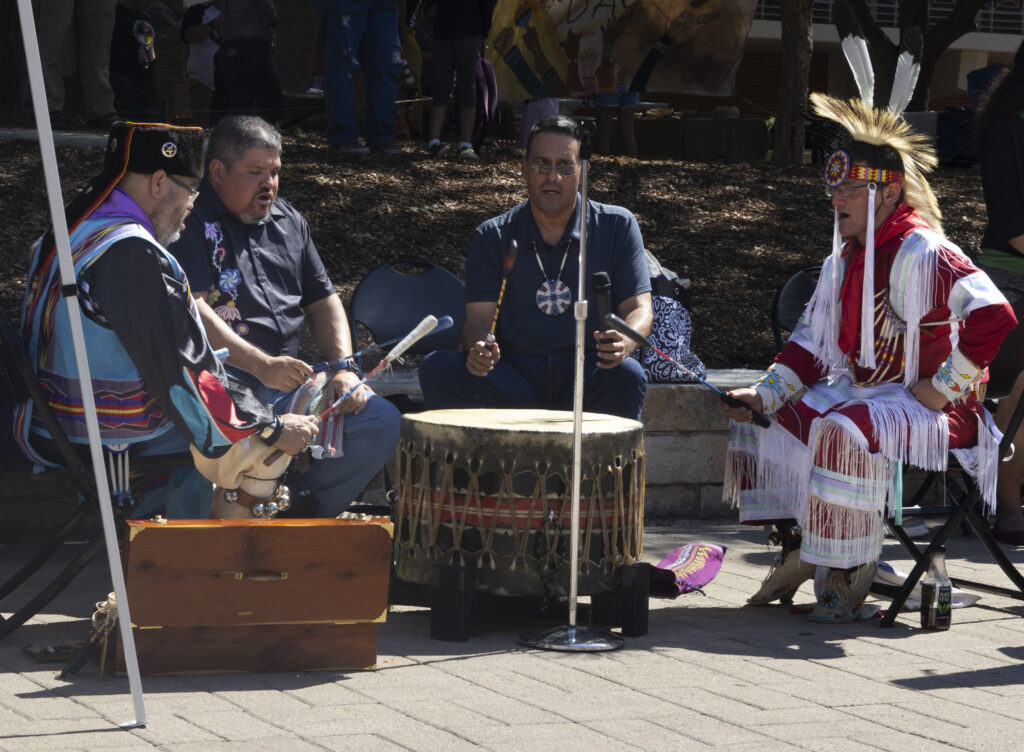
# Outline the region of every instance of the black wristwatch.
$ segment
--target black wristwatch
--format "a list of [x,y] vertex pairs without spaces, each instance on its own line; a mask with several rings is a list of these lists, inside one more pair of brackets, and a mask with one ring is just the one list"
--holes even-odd
[[258,436],[266,445],[271,446],[277,442],[280,437],[283,430],[283,422],[280,416],[275,416],[273,422],[259,431]]

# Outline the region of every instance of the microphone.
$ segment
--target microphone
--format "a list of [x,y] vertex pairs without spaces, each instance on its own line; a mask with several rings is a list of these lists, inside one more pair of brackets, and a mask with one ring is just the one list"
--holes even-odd
[[592,290],[596,308],[597,316],[601,331],[611,328],[607,323],[607,316],[612,313],[610,292],[611,286],[609,275],[605,272],[597,272],[592,275]]

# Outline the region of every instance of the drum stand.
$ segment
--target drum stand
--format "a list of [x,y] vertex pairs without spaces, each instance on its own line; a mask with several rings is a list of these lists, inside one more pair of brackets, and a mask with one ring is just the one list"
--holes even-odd
[[526,646],[543,649],[574,652],[590,652],[614,650],[624,646],[624,639],[609,631],[576,624],[580,531],[580,490],[582,475],[581,461],[582,443],[582,418],[585,326],[588,310],[588,302],[584,296],[585,286],[585,266],[588,214],[587,209],[588,173],[593,123],[583,122],[579,124],[581,173],[580,208],[580,231],[578,299],[574,306],[574,315],[576,323],[573,434],[573,470],[571,504],[570,549],[570,579],[568,625],[520,635],[520,642]]

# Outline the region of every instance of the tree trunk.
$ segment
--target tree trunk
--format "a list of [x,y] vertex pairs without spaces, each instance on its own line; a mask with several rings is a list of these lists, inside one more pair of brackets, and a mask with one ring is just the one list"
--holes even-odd
[[782,49],[779,95],[774,132],[773,163],[777,165],[798,165],[802,163],[804,147],[805,129],[804,113],[807,105],[809,72],[812,47],[812,34],[811,11],[813,0],[793,0],[782,3],[781,41]]
[[[929,19],[928,3],[924,0],[899,0],[899,12],[900,36],[908,28],[915,25],[923,31],[924,43],[920,74],[915,92],[907,110],[912,111],[923,111],[928,109],[931,80],[938,60],[951,44],[962,36],[977,29],[973,20],[981,8],[994,0],[958,0],[949,15],[936,23],[934,19]],[[867,0],[837,0],[837,2],[848,2],[859,22],[870,47],[875,70],[875,105],[883,107],[887,106],[898,54],[899,45],[891,42],[871,15]]]

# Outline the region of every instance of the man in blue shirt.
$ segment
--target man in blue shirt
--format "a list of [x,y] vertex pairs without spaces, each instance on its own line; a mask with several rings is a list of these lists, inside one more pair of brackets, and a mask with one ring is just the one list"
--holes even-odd
[[[199,306],[211,343],[229,349],[228,366],[257,389],[263,400],[297,412],[302,395],[295,392],[313,376],[313,368],[298,357],[300,326],[307,319],[327,361],[334,362],[354,353],[346,314],[313,243],[306,220],[278,193],[281,146],[280,134],[264,120],[251,116],[232,116],[220,121],[211,134],[206,156],[206,175],[182,236],[170,249],[184,268]],[[389,459],[397,443],[400,415],[394,405],[359,384],[360,376],[348,368],[336,370],[322,389],[323,406],[355,389],[334,411],[335,419],[343,419],[340,437],[330,438],[330,426],[319,439],[327,449],[305,474],[306,486],[319,499],[319,516],[335,516],[344,510]]]
[[[572,301],[578,299],[580,143],[575,120],[555,114],[536,123],[529,135],[521,168],[529,199],[507,213],[483,223],[474,233],[466,263],[466,321],[462,331],[465,355],[449,351],[432,352],[420,366],[420,382],[428,409],[496,407],[571,409],[573,400],[575,329]],[[636,217],[621,207],[588,201],[586,274],[605,271],[611,279],[611,308],[643,335],[648,334],[653,320],[649,273]],[[594,336],[586,344],[583,409],[639,420],[646,391],[646,378],[639,362],[628,357],[636,344],[600,324],[589,278],[583,294],[590,301],[587,328]],[[498,299],[508,247],[514,239],[519,250],[498,311]],[[497,310],[495,337],[488,336]]]

